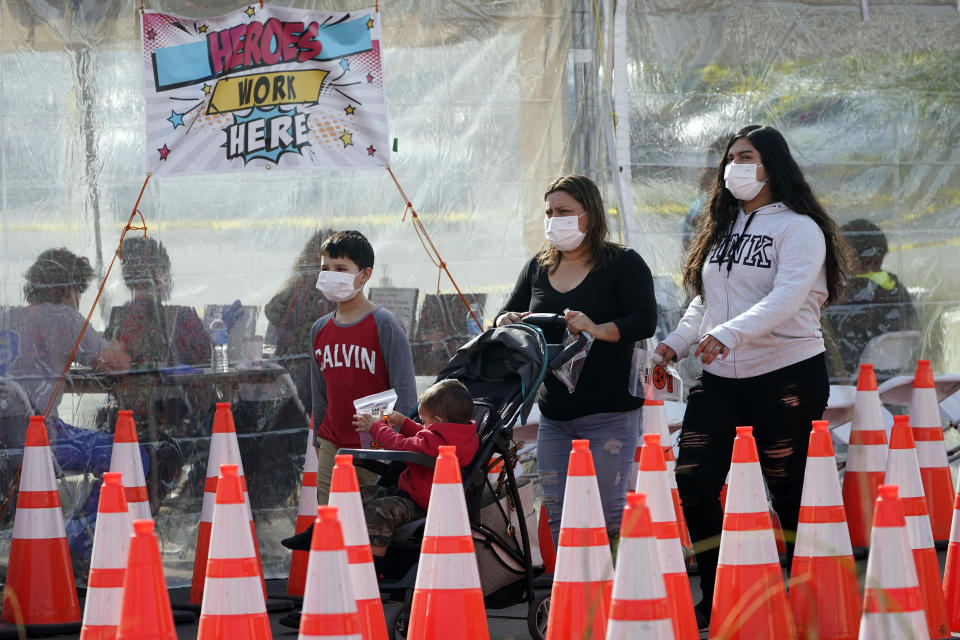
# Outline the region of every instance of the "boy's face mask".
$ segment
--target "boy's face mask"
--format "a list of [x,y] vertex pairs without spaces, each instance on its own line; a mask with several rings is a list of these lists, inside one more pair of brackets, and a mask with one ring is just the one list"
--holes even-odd
[[351,273],[332,271],[328,270],[320,272],[317,280],[316,287],[326,299],[332,302],[339,303],[345,302],[353,298],[358,293],[360,289],[354,286],[356,277],[360,273]]

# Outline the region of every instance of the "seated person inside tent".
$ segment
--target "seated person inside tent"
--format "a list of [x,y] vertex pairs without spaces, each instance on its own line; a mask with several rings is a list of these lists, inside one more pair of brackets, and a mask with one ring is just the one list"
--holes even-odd
[[[24,389],[35,413],[40,414],[50,407],[46,423],[52,451],[57,465],[64,471],[99,474],[109,469],[112,435],[69,425],[60,418],[58,410],[63,390],[56,385],[86,320],[79,312],[79,296],[87,289],[95,274],[87,259],[76,255],[64,248],[45,250],[27,270],[24,291],[28,305],[0,310],[0,329],[5,331],[7,349],[13,350],[3,360],[11,360],[7,374]],[[75,362],[103,370],[125,370],[129,365],[129,359],[120,344],[106,341],[91,327],[87,327],[74,355]],[[68,518],[66,525],[71,546],[76,552],[91,543],[92,523],[96,516],[99,482],[94,482],[88,497],[75,518]]]
[[[130,356],[130,368],[134,370],[153,371],[177,365],[209,365],[211,350],[209,337],[194,307],[164,304],[172,292],[171,261],[163,244],[150,237],[128,237],[123,241],[121,254],[123,279],[131,294],[131,300],[122,306],[114,307],[104,336],[117,340]],[[185,419],[191,404],[197,404],[199,409],[210,409],[214,398],[200,389],[171,387],[155,388],[151,385],[138,384],[132,379],[119,381],[113,390],[118,408],[132,410],[142,439],[156,440],[159,434],[146,432],[151,402],[160,425],[172,426]],[[109,424],[115,423],[115,416],[109,416]]]
[[[353,423],[359,431],[369,432],[373,439],[385,450],[417,452],[434,458],[439,455],[439,446],[455,446],[461,468],[471,462],[479,447],[476,425],[473,421],[473,399],[466,387],[458,380],[444,379],[429,387],[418,400],[418,412],[424,424],[420,424],[395,411],[379,420],[368,414],[355,415]],[[372,553],[377,559],[384,556],[396,529],[406,523],[425,516],[430,497],[433,480],[433,469],[409,462],[400,475],[396,486],[366,485],[360,487]],[[300,534],[284,540],[283,545],[293,549],[309,549],[312,526]]]
[[824,336],[827,344],[832,378],[846,385],[857,373],[861,356],[868,343],[876,336],[895,331],[915,330],[919,327],[918,315],[907,289],[894,274],[882,268],[884,258],[888,252],[887,238],[878,226],[866,219],[856,219],[840,227],[845,239],[852,250],[852,265],[853,271],[841,298],[834,304],[824,310],[823,319]]

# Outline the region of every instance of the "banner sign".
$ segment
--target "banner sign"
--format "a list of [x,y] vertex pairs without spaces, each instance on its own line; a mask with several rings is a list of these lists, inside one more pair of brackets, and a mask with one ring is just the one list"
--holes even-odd
[[143,13],[142,28],[146,114],[147,168],[154,176],[271,169],[380,169],[389,163],[388,131],[381,62],[380,15],[375,9],[347,12],[310,11],[254,4],[217,18],[194,19],[153,12]]

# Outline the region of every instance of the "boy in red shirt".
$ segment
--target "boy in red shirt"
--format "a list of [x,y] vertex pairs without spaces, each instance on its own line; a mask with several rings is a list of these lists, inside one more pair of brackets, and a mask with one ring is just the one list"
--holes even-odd
[[[393,388],[397,395],[395,410],[405,413],[413,409],[416,397],[416,385],[411,352],[405,330],[399,320],[388,310],[369,301],[362,290],[372,275],[374,252],[368,240],[360,232],[351,230],[333,233],[321,244],[321,268],[316,286],[326,298],[336,304],[336,310],[316,321],[311,330],[313,357],[310,362],[312,395],[312,414],[318,458],[317,489],[319,505],[327,505],[331,476],[337,450],[341,448],[360,448],[359,435],[352,423],[355,412],[353,400]],[[376,475],[364,469],[357,469],[360,485],[376,482]]]
[[[434,458],[438,455],[440,446],[454,445],[461,468],[469,464],[479,448],[479,441],[473,421],[473,399],[466,387],[459,380],[445,379],[429,387],[419,399],[418,412],[424,424],[419,424],[395,411],[379,421],[367,414],[354,415],[353,423],[358,431],[366,431],[387,450],[417,452]],[[395,529],[401,525],[424,516],[429,502],[433,479],[433,470],[418,464],[408,463],[406,469],[400,474],[396,488],[376,485],[360,487],[372,553],[379,557],[384,556]]]

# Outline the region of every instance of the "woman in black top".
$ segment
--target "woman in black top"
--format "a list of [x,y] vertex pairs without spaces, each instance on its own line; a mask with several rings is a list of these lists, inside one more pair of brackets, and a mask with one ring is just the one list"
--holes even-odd
[[[572,174],[555,180],[545,192],[545,233],[547,241],[521,272],[515,287],[496,320],[497,326],[518,321],[531,312],[564,314],[570,333],[589,332],[595,339],[572,394],[553,374],[546,377],[539,393],[540,420],[537,455],[544,505],[548,514],[555,544],[558,540],[569,453],[574,439],[590,439],[608,532],[612,541],[619,536],[620,519],[639,430],[642,399],[629,394],[628,385],[634,342],[653,335],[656,325],[656,305],[651,272],[641,257],[631,249],[609,242],[602,200],[595,184],[588,178]],[[546,335],[550,343],[559,343],[563,335]]]

